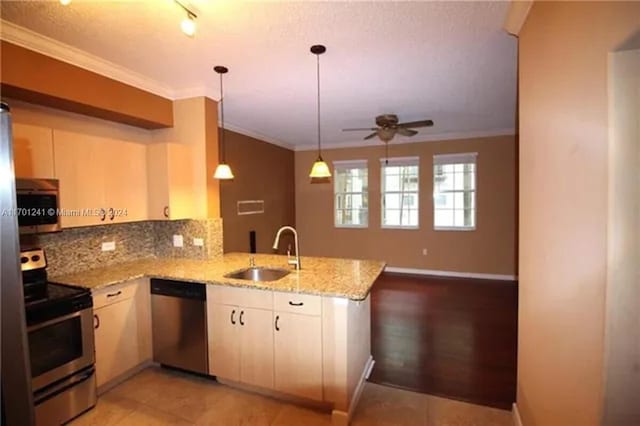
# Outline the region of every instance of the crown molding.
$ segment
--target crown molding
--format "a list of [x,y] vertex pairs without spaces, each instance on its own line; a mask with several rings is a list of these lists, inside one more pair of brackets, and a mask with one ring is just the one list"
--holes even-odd
[[[434,134],[419,136],[419,139],[410,139],[407,137],[390,142],[392,144],[410,144],[428,142],[451,140],[457,140],[488,137],[516,135],[515,128],[509,128],[507,129],[500,129],[485,131],[463,132],[457,132]],[[370,141],[360,140],[335,143],[322,143],[322,149],[335,149],[378,146],[384,146],[378,139]],[[295,151],[312,151],[317,150],[317,144],[305,145],[295,146]]]
[[[277,140],[265,135],[245,129],[228,122],[225,122],[224,125],[225,129],[266,142],[289,150],[295,151],[295,147],[287,143]],[[219,125],[221,124],[219,121]]]
[[533,0],[512,0],[504,24],[504,28],[508,33],[517,37],[523,26],[527,18],[533,4]]
[[160,96],[173,100],[176,92],[169,87],[157,81],[131,70],[74,47],[45,36],[0,18],[0,39],[25,48],[104,76]]

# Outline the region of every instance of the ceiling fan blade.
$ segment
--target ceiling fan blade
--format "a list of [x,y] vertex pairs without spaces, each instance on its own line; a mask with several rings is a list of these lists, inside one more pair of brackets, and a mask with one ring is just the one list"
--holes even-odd
[[374,131],[378,129],[376,128],[348,128],[346,129],[342,129],[342,131]]
[[398,124],[397,127],[401,128],[405,128],[426,127],[430,127],[434,125],[433,121],[431,120],[420,120],[422,121],[417,121],[401,123]]
[[368,140],[373,138],[379,135],[377,134],[379,133],[375,132],[365,137],[364,140]]
[[398,128],[397,131],[398,134],[405,136],[413,136],[417,134],[418,132],[418,131],[410,129],[404,128]]

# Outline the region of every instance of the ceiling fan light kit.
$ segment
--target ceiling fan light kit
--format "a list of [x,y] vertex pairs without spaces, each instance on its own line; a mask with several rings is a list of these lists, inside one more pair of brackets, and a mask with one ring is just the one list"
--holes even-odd
[[228,73],[228,68],[221,66],[215,66],[214,71],[220,75],[220,108],[221,114],[220,139],[220,150],[221,160],[219,164],[218,164],[214,173],[214,178],[221,180],[230,180],[234,178],[234,176],[230,167],[225,161],[225,155],[226,151],[225,140],[224,117],[224,109],[223,74]]
[[329,183],[330,181],[331,173],[328,166],[321,156],[321,124],[320,117],[321,119],[320,110],[320,64],[319,59],[320,55],[326,52],[326,47],[322,45],[312,45],[310,51],[316,56],[317,62],[317,130],[318,152],[318,157],[313,165],[310,173],[311,183]]
[[423,120],[410,122],[400,123],[397,115],[393,114],[384,114],[376,117],[375,120],[377,127],[365,128],[353,128],[343,129],[343,131],[371,131],[374,132],[364,137],[364,140],[368,140],[377,136],[382,142],[387,143],[389,142],[398,134],[409,137],[415,136],[418,132],[412,128],[430,127],[434,124],[432,120]]

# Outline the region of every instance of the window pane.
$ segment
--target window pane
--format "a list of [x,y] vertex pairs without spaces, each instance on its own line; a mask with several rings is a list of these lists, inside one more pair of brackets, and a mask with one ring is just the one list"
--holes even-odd
[[400,176],[398,175],[387,175],[385,181],[385,185],[384,190],[387,191],[400,191]]
[[368,172],[366,167],[359,167],[357,168],[335,168],[334,190],[335,198],[334,206],[335,214],[335,224],[338,226],[366,226],[368,217]]
[[436,209],[434,213],[434,223],[435,227],[448,227],[453,226],[453,210]]
[[458,192],[451,195],[455,196],[454,197],[454,205],[453,207],[457,209],[462,209],[465,207],[464,200],[464,193],[460,192]]
[[388,210],[389,209],[399,209],[400,207],[400,194],[384,194],[383,199],[383,205],[384,209]]
[[476,163],[459,163],[454,164],[435,165],[433,178],[434,182],[434,227],[475,227],[476,187]]

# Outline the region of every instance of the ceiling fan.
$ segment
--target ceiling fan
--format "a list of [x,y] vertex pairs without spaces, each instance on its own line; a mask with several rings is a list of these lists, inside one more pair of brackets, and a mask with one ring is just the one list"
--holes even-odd
[[376,117],[375,120],[377,127],[367,128],[353,128],[343,129],[343,131],[374,131],[363,139],[365,140],[371,139],[377,136],[385,143],[391,141],[395,136],[397,134],[410,137],[415,135],[419,132],[411,128],[430,127],[434,124],[432,120],[425,120],[401,123],[400,124],[397,115],[393,114],[384,114]]

